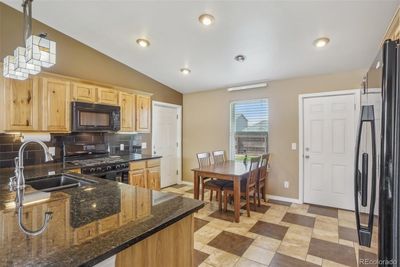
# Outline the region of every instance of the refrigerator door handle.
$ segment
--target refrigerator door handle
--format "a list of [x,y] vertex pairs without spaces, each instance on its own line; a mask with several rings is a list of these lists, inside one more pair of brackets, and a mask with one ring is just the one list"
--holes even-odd
[[[368,105],[366,106],[362,106],[361,116],[357,134],[355,157],[354,190],[355,207],[356,223],[359,241],[360,245],[370,247],[371,243],[375,202],[376,192],[376,165],[377,161],[376,154],[376,141],[375,126],[374,109],[373,105]],[[359,162],[361,138],[364,124],[370,123],[372,149],[371,184],[371,194],[369,212],[368,225],[361,225],[360,219],[359,200],[359,195],[361,195],[361,205],[365,208],[368,204],[368,160],[369,156],[368,153],[362,153],[362,168],[360,172],[359,167]]]
[[368,155],[367,153],[363,153],[362,156],[362,164],[361,190],[361,205],[364,207],[368,206],[367,205],[368,186]]

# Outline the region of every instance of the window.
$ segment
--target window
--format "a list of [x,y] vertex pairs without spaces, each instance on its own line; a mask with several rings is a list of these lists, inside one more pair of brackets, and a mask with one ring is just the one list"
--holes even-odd
[[231,103],[230,128],[230,151],[231,159],[243,159],[246,154],[250,157],[253,156],[257,156],[268,152],[268,123],[269,119],[268,104],[268,99],[259,99],[253,100],[239,101]]

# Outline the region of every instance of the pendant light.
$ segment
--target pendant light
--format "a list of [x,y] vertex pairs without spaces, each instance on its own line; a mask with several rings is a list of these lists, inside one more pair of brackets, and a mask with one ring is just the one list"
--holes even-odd
[[47,39],[47,34],[41,34],[38,36],[32,35],[32,0],[24,0],[22,5],[24,14],[24,24],[23,39],[26,47],[17,47],[14,51],[14,56],[8,56],[4,59],[3,70],[3,77],[20,80],[24,80],[28,78],[29,74],[34,75],[40,73],[42,67],[47,68],[53,66],[56,62],[56,43]]

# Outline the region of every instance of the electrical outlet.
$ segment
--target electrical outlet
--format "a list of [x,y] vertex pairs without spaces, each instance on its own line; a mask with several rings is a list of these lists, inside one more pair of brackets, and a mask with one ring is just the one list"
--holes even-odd
[[289,181],[284,181],[284,188],[287,189],[289,188]]
[[120,144],[120,151],[124,151],[125,147],[124,144]]
[[294,150],[298,149],[297,148],[297,144],[296,143],[292,143],[291,145],[291,149]]
[[55,156],[55,147],[49,147],[49,153],[53,156]]
[[142,149],[146,149],[147,148],[147,144],[148,143],[145,142],[141,143],[141,147]]

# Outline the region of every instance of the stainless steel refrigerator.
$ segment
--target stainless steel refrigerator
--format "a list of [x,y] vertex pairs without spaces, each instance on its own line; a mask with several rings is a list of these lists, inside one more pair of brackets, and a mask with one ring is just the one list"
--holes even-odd
[[[399,81],[400,47],[397,41],[386,40],[383,46],[364,79],[361,95],[361,113],[357,135],[354,182],[355,206],[357,230],[360,245],[369,247],[374,233],[377,229],[378,255],[378,266],[399,266],[399,195],[400,131],[400,98]],[[374,228],[374,219],[378,222]]]

